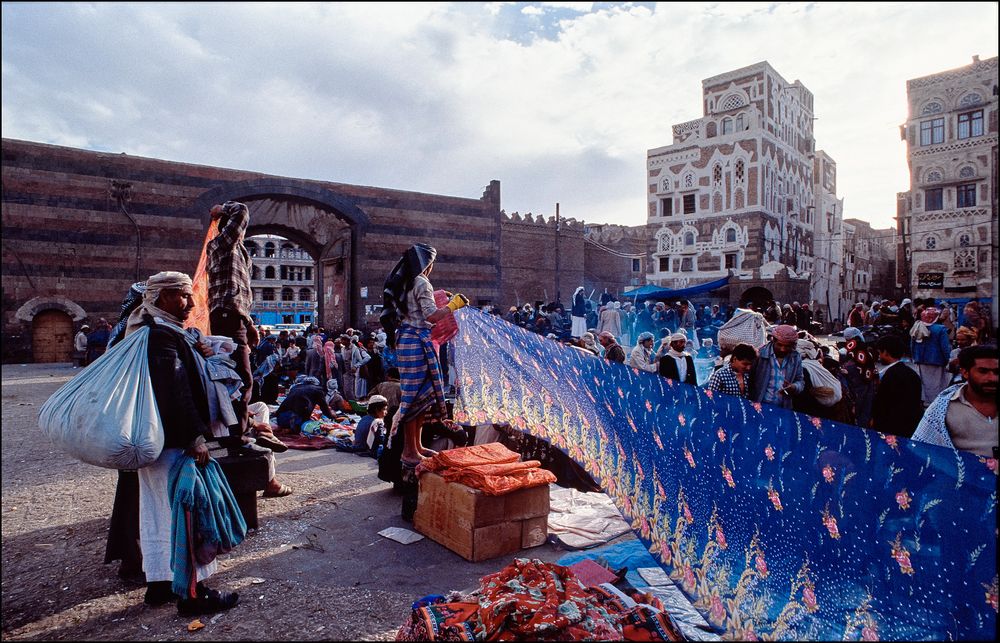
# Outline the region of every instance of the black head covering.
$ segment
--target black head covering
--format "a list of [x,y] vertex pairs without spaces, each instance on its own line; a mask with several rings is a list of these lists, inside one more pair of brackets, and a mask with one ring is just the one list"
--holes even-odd
[[120,315],[118,321],[111,332],[107,347],[109,349],[117,342],[121,340],[124,335],[129,317],[134,310],[143,302],[143,296],[146,290],[146,281],[142,281],[133,283],[122,302]]
[[387,337],[387,343],[391,348],[395,348],[395,333],[400,321],[407,313],[406,295],[412,287],[414,279],[430,266],[436,258],[436,249],[429,245],[421,243],[417,243],[407,249],[388,276],[385,282],[383,293],[383,308],[380,318],[380,322],[385,330]]

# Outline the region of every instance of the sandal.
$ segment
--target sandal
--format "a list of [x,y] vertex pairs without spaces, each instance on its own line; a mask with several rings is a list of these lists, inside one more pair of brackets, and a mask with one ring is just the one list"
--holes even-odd
[[269,449],[273,452],[280,453],[287,451],[288,449],[287,445],[286,445],[271,434],[258,434],[255,440],[257,445]]
[[177,611],[180,616],[194,616],[202,614],[209,614],[229,609],[235,606],[239,601],[239,596],[237,592],[226,592],[208,588],[204,593],[200,592],[198,597],[193,599],[187,598],[179,600],[177,604]]
[[293,489],[289,486],[282,483],[278,489],[273,491],[269,490],[265,490],[262,497],[271,498],[284,497],[289,495],[293,493]]

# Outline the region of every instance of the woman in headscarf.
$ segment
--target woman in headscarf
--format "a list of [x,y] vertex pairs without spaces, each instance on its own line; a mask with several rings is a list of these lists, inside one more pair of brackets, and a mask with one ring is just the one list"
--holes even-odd
[[324,362],[326,382],[333,380],[337,383],[338,390],[342,390],[343,384],[342,374],[340,370],[337,358],[337,347],[335,342],[331,340],[327,340],[323,345],[323,349],[322,353]]
[[304,371],[306,375],[314,377],[319,381],[321,386],[325,387],[325,383],[328,379],[324,356],[324,351],[322,339],[319,334],[313,333],[309,339],[309,347],[306,352]]
[[419,243],[410,247],[396,265],[385,282],[383,294],[383,309],[380,320],[387,333],[387,344],[396,350],[398,369],[400,373],[401,395],[400,407],[393,419],[391,434],[393,440],[399,439],[398,432],[402,430],[403,447],[401,461],[404,467],[411,467],[435,453],[421,445],[421,430],[425,423],[436,421],[449,424],[442,380],[437,354],[431,340],[431,330],[436,323],[468,304],[468,299],[457,293],[445,306],[439,307],[435,304],[434,289],[429,280],[436,257],[436,249],[426,244]]

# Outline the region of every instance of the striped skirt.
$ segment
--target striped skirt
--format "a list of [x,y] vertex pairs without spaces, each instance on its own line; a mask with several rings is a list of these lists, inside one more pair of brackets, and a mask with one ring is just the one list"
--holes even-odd
[[397,368],[400,374],[401,398],[399,410],[400,420],[404,422],[415,419],[425,413],[428,419],[447,419],[447,411],[441,374],[436,353],[431,342],[431,330],[402,325],[397,332],[396,347]]

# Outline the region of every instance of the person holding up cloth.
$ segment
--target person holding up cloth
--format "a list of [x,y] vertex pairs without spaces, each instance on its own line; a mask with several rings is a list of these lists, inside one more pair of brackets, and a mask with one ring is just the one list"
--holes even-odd
[[243,241],[249,222],[249,210],[245,204],[232,201],[211,208],[212,219],[218,223],[218,233],[206,246],[207,264],[209,321],[212,335],[221,335],[231,338],[237,346],[231,357],[236,364],[236,371],[243,381],[242,398],[233,401],[233,408],[239,424],[230,427],[230,435],[241,439],[247,428],[248,420],[247,405],[251,397],[253,384],[249,345],[257,346],[259,340],[258,333],[249,314],[254,299],[250,285],[252,269],[252,261]]

